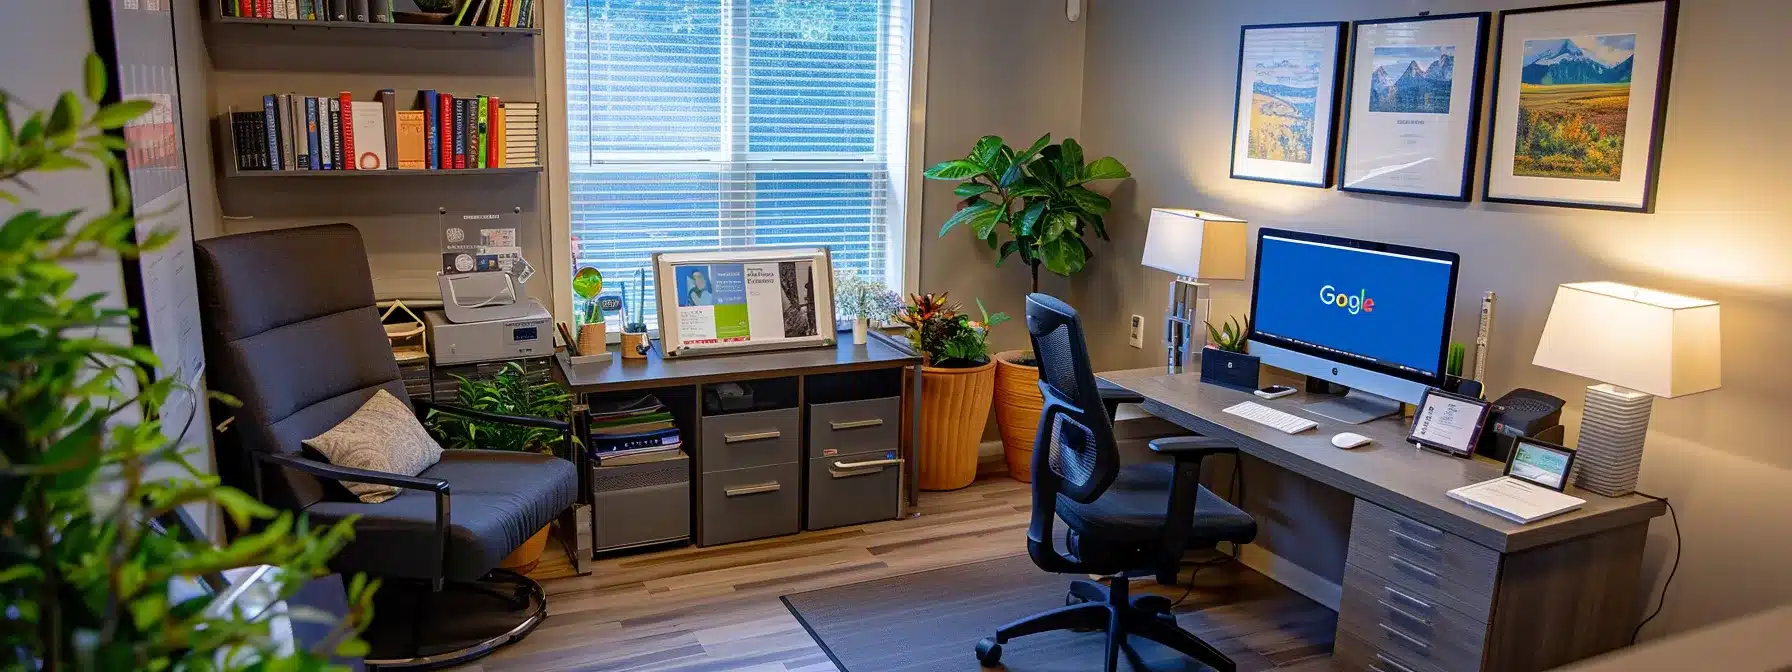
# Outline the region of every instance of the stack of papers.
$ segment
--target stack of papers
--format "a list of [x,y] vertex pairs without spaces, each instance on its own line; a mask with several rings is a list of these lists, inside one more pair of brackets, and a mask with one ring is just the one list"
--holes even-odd
[[1529,523],[1573,510],[1585,504],[1585,500],[1509,477],[1503,477],[1447,491],[1447,496],[1519,523]]
[[639,398],[607,404],[595,404],[590,408],[589,456],[605,467],[683,458],[681,433],[676,425],[672,414],[654,395],[645,395]]

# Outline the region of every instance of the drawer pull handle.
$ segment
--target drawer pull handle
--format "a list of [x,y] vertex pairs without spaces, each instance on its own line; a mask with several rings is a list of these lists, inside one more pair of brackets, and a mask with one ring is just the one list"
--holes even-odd
[[881,417],[871,419],[841,422],[834,421],[830,421],[829,425],[832,430],[836,431],[883,426],[884,421]]
[[1441,547],[1396,530],[1390,529],[1389,531],[1400,539],[1422,547],[1428,551],[1436,553],[1442,551]]
[[832,477],[837,479],[881,473],[887,465],[898,464],[902,461],[894,458],[888,460],[876,460],[851,463],[835,462],[829,472]]
[[764,431],[740,434],[724,434],[724,443],[730,444],[734,443],[752,441],[772,439],[776,439],[781,437],[781,431],[777,430]]
[[1381,653],[1376,653],[1376,660],[1393,668],[1397,672],[1417,672],[1409,667],[1396,661]]
[[1385,600],[1377,600],[1379,604],[1402,617],[1418,623],[1428,627],[1432,627],[1432,622],[1428,619],[1420,617],[1400,608]]
[[1398,556],[1390,555],[1388,557],[1390,561],[1402,567],[1422,574],[1430,580],[1435,581],[1439,579],[1439,575],[1434,572],[1423,568]]
[[836,469],[858,469],[870,467],[878,467],[899,464],[903,461],[899,459],[880,459],[876,460],[849,463],[836,461],[832,466]]
[[1404,527],[1416,528],[1424,533],[1434,537],[1440,538],[1445,534],[1443,530],[1400,516],[1396,516],[1396,523]]
[[1423,651],[1428,651],[1430,647],[1428,643],[1384,623],[1377,623],[1380,627],[1389,634],[1394,636]]
[[733,497],[764,493],[775,492],[781,489],[781,484],[777,482],[769,482],[769,483],[725,489],[724,492],[727,497]]
[[1435,608],[1428,602],[1412,596],[1391,586],[1383,586],[1388,594],[1400,600],[1404,601],[1424,610],[1430,611]]

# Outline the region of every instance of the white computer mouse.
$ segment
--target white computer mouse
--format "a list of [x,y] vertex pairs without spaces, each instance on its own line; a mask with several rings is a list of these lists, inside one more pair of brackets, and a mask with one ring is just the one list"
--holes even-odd
[[1332,439],[1332,444],[1338,448],[1347,449],[1355,448],[1372,442],[1371,438],[1359,434],[1348,432],[1336,434]]

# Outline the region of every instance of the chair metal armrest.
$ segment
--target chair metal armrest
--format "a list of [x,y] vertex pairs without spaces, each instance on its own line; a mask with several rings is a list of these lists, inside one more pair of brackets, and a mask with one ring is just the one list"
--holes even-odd
[[1210,437],[1161,437],[1149,442],[1150,450],[1175,457],[1173,476],[1161,547],[1162,551],[1157,570],[1157,581],[1164,585],[1175,585],[1194,519],[1200,486],[1201,462],[1206,456],[1237,453],[1236,447],[1227,441]]
[[571,431],[568,421],[537,417],[504,415],[469,409],[422,399],[413,399],[412,403],[421,411],[433,411],[481,421],[554,430],[564,432]]
[[1201,458],[1211,455],[1236,453],[1238,448],[1230,441],[1213,437],[1194,436],[1159,437],[1148,442],[1148,446],[1155,453],[1174,456],[1178,459]]
[[[430,479],[335,465],[288,454],[269,453],[257,451],[254,474],[258,495],[261,484],[260,463],[264,462],[284,468],[289,468],[322,478],[368,483],[431,492],[435,500],[435,515],[433,527],[434,544],[433,557],[439,558],[441,563],[438,577],[445,577],[448,569],[448,528],[451,521],[450,496],[451,485],[443,479]],[[435,588],[439,589],[443,578],[437,578]]]

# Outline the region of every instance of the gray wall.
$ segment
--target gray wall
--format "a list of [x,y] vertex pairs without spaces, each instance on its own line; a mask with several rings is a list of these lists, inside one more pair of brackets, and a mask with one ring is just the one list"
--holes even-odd
[[[1496,204],[1443,204],[1228,179],[1239,26],[1243,24],[1375,18],[1547,4],[1523,0],[1344,0],[1322,3],[1287,0],[1094,0],[1088,14],[1081,132],[1085,144],[1126,161],[1137,178],[1115,194],[1114,244],[1071,284],[1071,295],[1086,317],[1097,369],[1156,365],[1161,354],[1126,347],[1125,316],[1136,313],[1156,321],[1167,275],[1137,265],[1151,206],[1201,207],[1276,226],[1451,250],[1463,256],[1458,306],[1474,306],[1485,290],[1500,296],[1487,379],[1494,393],[1529,386],[1570,400],[1571,441],[1586,380],[1536,367],[1529,363],[1558,282],[1607,279],[1719,300],[1723,310],[1723,389],[1657,403],[1641,485],[1646,492],[1670,497],[1679,513],[1686,551],[1662,615],[1643,636],[1657,636],[1792,600],[1792,504],[1792,451],[1785,448],[1783,418],[1790,402],[1783,335],[1792,330],[1792,231],[1787,226],[1792,164],[1772,148],[1792,147],[1792,132],[1784,122],[1792,94],[1772,68],[1792,56],[1792,19],[1783,0],[1689,0],[1683,3],[1656,214],[1644,215]],[[1652,527],[1646,569],[1652,599],[1674,550],[1671,525],[1664,516]],[[1242,313],[1248,306],[1248,282],[1220,282],[1216,288],[1215,315]],[[1472,340],[1475,310],[1457,310],[1457,340]]]

